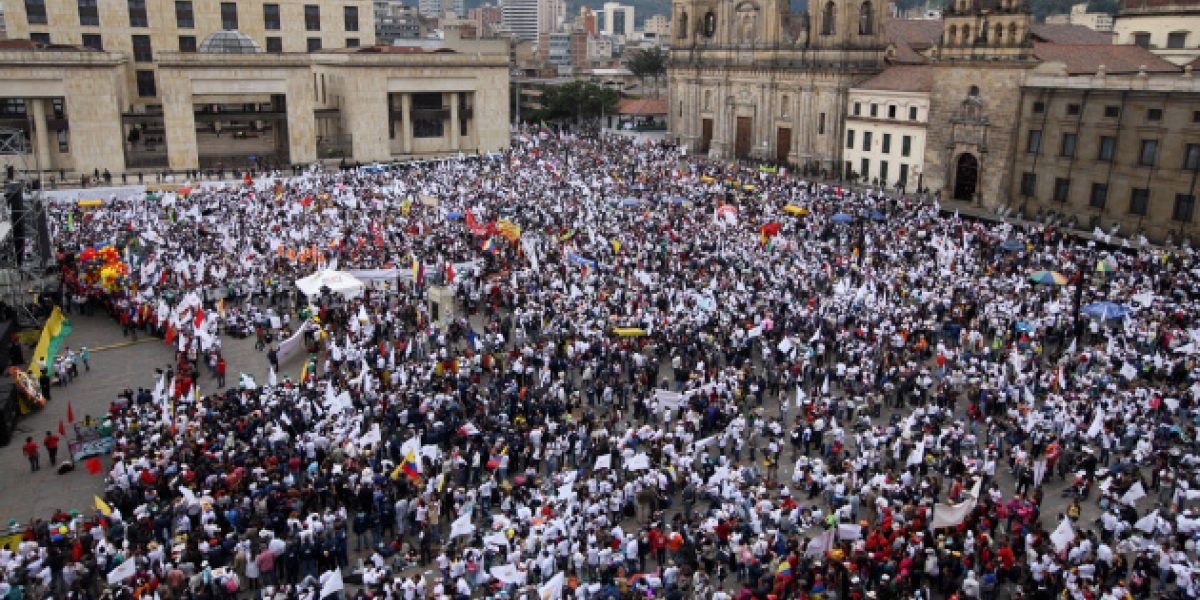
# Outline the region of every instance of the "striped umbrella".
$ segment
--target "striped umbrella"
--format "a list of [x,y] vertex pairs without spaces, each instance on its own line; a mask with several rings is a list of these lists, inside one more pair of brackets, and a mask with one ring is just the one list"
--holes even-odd
[[1059,272],[1046,270],[1035,271],[1030,277],[1030,280],[1036,283],[1047,285],[1063,285],[1068,282],[1068,278]]

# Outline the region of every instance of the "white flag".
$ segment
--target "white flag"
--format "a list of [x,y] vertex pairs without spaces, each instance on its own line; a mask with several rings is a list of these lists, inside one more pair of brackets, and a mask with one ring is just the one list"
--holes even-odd
[[134,558],[130,557],[120,564],[107,575],[107,580],[110,585],[115,584],[131,577],[136,573],[136,566]]
[[594,466],[594,470],[607,469],[611,469],[611,454],[605,454],[598,457]]
[[561,600],[565,581],[565,573],[559,572],[544,585],[539,587],[538,592],[540,600]]
[[1097,407],[1095,416],[1087,432],[1087,437],[1094,440],[1103,430],[1104,412],[1100,407]]
[[1122,503],[1131,505],[1140,499],[1146,497],[1145,491],[1140,481],[1134,483],[1121,498]]
[[450,533],[448,537],[451,539],[461,535],[468,535],[473,534],[476,528],[471,521],[471,513],[467,512],[461,516],[452,523]]
[[1051,541],[1054,543],[1057,552],[1063,552],[1075,538],[1076,536],[1070,524],[1070,519],[1064,518],[1060,524],[1050,536]]
[[344,590],[344,584],[340,569],[335,569],[328,572],[322,576],[323,581],[320,596],[323,599],[334,595]]

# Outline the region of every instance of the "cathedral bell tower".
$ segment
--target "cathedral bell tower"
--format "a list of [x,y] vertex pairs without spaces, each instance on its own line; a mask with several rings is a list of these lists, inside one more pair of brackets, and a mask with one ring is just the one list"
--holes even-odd
[[808,9],[808,47],[816,49],[834,49],[850,51],[861,49],[869,49],[874,50],[887,47],[888,43],[885,28],[887,16],[887,0],[809,0]]

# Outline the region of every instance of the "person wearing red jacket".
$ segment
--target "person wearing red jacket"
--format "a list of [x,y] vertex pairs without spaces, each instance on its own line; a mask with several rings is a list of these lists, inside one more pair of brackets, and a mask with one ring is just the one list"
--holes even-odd
[[35,471],[40,470],[38,450],[38,444],[34,441],[32,437],[27,437],[27,441],[22,447],[22,451],[29,461],[31,466],[31,471]]

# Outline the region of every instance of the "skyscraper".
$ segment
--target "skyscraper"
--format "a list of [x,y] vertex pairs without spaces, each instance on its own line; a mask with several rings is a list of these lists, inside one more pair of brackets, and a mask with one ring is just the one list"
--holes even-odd
[[536,42],[538,38],[538,0],[505,0],[502,9],[502,21],[505,29],[513,33],[516,38],[532,42]]

